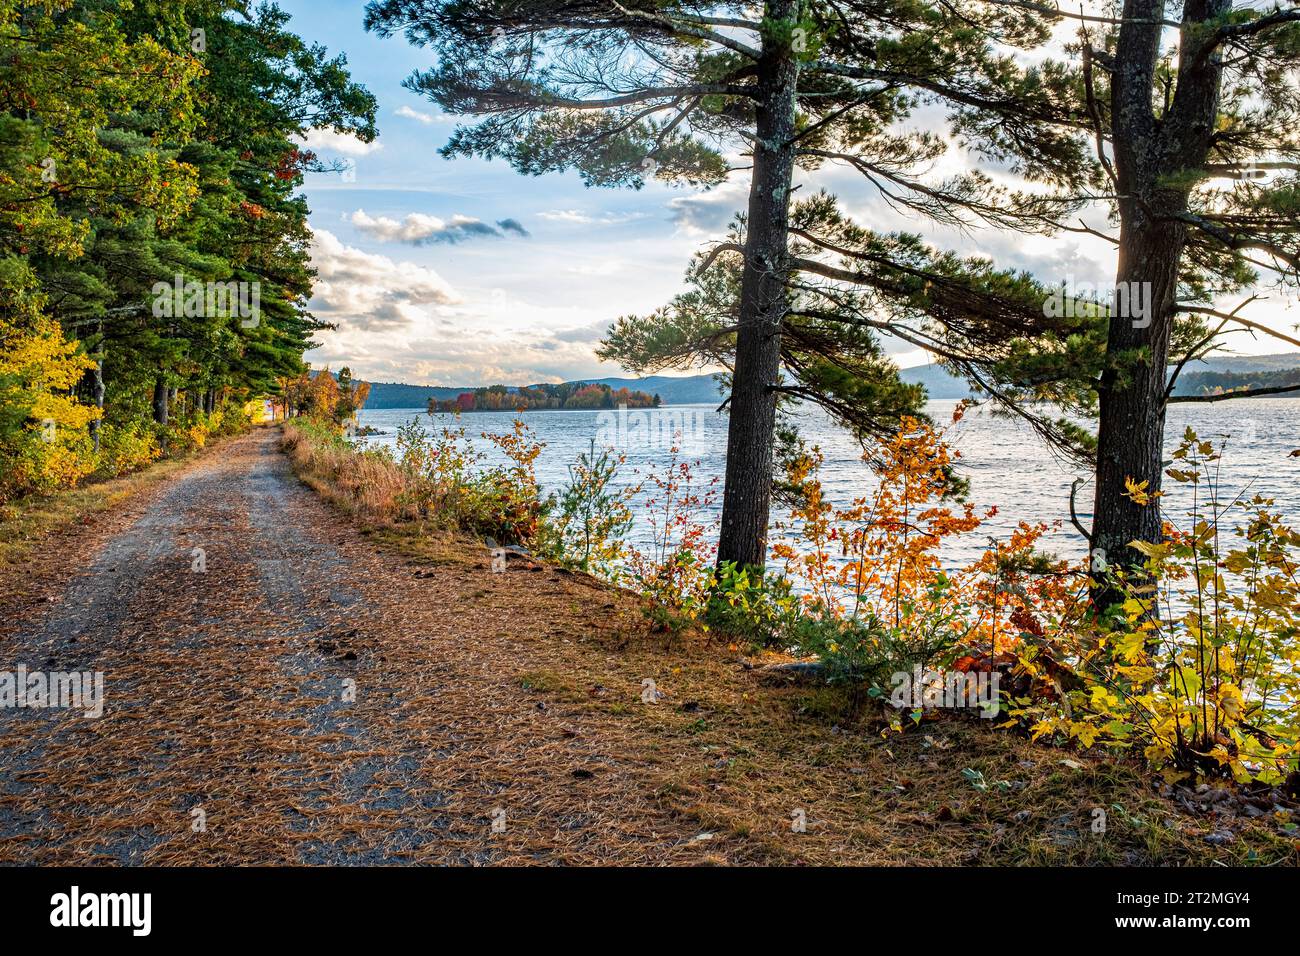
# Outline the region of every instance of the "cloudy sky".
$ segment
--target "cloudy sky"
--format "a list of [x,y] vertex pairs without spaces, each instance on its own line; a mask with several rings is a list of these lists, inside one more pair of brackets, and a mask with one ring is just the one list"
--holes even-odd
[[[682,274],[694,251],[721,234],[746,199],[747,172],[708,192],[651,182],[641,191],[585,188],[575,174],[521,177],[503,162],[440,158],[436,151],[449,137],[455,121],[400,85],[413,70],[430,66],[430,54],[399,37],[383,40],[362,29],[363,0],[280,0],[298,34],[347,55],[352,75],[378,97],[380,137],[370,145],[323,130],[312,133],[307,142],[323,159],[349,161],[348,172],[307,176],[318,280],[311,309],[338,329],[320,334],[321,347],[307,354],[314,367],[348,365],[366,380],[449,385],[515,384],[625,374],[620,367],[596,360],[593,349],[614,318],[654,310],[683,288]],[[900,217],[880,203],[856,173],[824,169],[815,180],[838,194],[845,208],[866,225],[882,229],[915,228],[948,248],[991,255],[1001,265],[1028,269],[1044,279],[1103,283],[1114,274],[1112,252],[1099,240],[1072,236],[1054,241],[981,231],[974,235],[947,234]],[[1300,322],[1300,307],[1266,304],[1253,315],[1281,328]],[[1280,341],[1239,336],[1232,344],[1244,354],[1283,351]],[[902,365],[922,364],[926,355],[901,344],[894,349]]]

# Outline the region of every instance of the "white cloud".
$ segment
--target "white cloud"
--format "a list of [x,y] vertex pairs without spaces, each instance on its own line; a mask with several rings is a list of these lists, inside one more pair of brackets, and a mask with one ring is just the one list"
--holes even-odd
[[324,320],[338,324],[340,331],[363,331],[413,329],[430,326],[437,308],[459,303],[461,298],[452,287],[433,270],[407,261],[396,262],[388,257],[371,254],[344,244],[329,231],[314,229],[310,263],[319,272],[309,308]]
[[348,330],[323,334],[324,345],[306,356],[315,366],[348,364],[356,375],[368,380],[464,386],[553,382],[619,374],[619,370],[596,361],[592,346],[600,337],[596,328],[553,334],[539,330],[481,328],[481,318],[466,315],[438,322],[423,337],[389,331],[363,332]]
[[628,261],[617,257],[592,258],[566,267],[566,273],[587,277],[604,277],[613,276],[623,272],[631,265]]
[[338,133],[331,129],[318,129],[310,129],[304,136],[298,138],[306,147],[314,151],[327,150],[350,156],[365,156],[382,149],[382,145],[376,140],[366,144],[352,135]]
[[420,213],[409,213],[400,221],[384,216],[372,217],[362,209],[358,209],[345,219],[360,231],[382,242],[401,242],[417,245],[440,243],[454,243],[472,238],[501,236],[505,231],[526,237],[527,231],[514,219],[501,220],[494,226],[476,218],[457,214],[448,220]]
[[395,109],[395,114],[402,117],[412,119],[425,125],[430,125],[438,123],[450,123],[455,122],[455,118],[447,114],[441,113],[434,114],[422,111],[404,105]]
[[[499,287],[469,286],[457,291],[457,305],[445,304],[445,297],[427,293],[429,271],[348,248],[328,233],[317,231],[313,262],[323,272],[311,305],[321,319],[338,323],[338,328],[318,335],[322,345],[305,356],[315,367],[348,365],[356,375],[369,380],[464,386],[552,382],[621,374],[618,366],[597,360],[593,347],[605,335],[612,320],[607,308],[596,307],[598,315],[586,320],[569,296],[536,304]],[[410,293],[390,298],[382,294],[385,287]],[[418,300],[435,299],[427,306]]]
[[692,237],[716,236],[725,231],[737,212],[745,210],[748,200],[748,181],[732,179],[710,190],[672,198],[667,204],[672,220],[681,232]]
[[538,218],[549,221],[574,225],[618,225],[646,218],[647,213],[639,212],[605,213],[598,216],[576,209],[559,209],[541,212],[537,214]]
[[538,213],[538,217],[550,221],[561,222],[573,224],[589,224],[595,222],[594,218],[588,214],[577,210],[571,209],[567,210],[553,210]]

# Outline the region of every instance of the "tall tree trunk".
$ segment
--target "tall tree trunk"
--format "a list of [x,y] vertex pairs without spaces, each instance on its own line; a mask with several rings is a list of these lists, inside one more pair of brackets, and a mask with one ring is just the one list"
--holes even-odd
[[90,423],[90,432],[93,443],[94,454],[98,455],[101,449],[102,427],[102,416],[105,400],[105,386],[103,374],[103,364],[105,344],[103,333],[103,322],[99,321],[97,331],[98,336],[97,349],[97,355],[92,377],[92,396],[100,415]]
[[[1105,366],[1100,384],[1100,414],[1092,541],[1094,564],[1135,568],[1142,558],[1129,542],[1161,540],[1161,521],[1157,504],[1140,506],[1125,496],[1126,481],[1145,482],[1148,495],[1160,491],[1169,351],[1176,313],[1179,271],[1188,231],[1182,218],[1188,210],[1187,172],[1205,166],[1218,118],[1222,63],[1205,22],[1218,20],[1231,9],[1232,0],[1185,0],[1176,93],[1159,120],[1152,109],[1153,91],[1166,80],[1157,76],[1164,40],[1165,0],[1125,0],[1114,61],[1111,92],[1114,164],[1121,227],[1117,271],[1117,303],[1138,301],[1146,306],[1145,314],[1115,308],[1110,319]],[[1099,579],[1092,588],[1095,605],[1103,612],[1121,596]]]
[[[1106,366],[1100,384],[1098,441],[1092,537],[1093,566],[1136,567],[1143,558],[1129,543],[1135,540],[1161,541],[1161,520],[1158,504],[1140,505],[1125,496],[1127,479],[1145,483],[1148,494],[1161,490],[1168,357],[1173,324],[1178,269],[1184,242],[1183,229],[1168,225],[1121,228],[1117,289],[1131,289],[1149,309],[1148,315],[1114,314],[1109,323]],[[1103,609],[1120,599],[1100,581],[1093,597]]]
[[96,455],[100,452],[101,446],[102,416],[105,398],[105,385],[103,375],[102,343],[101,347],[101,353],[94,366],[92,382],[92,395],[100,416],[91,421],[90,426],[94,452]]
[[[760,567],[765,565],[772,482],[776,391],[780,370],[781,326],[788,308],[786,281],[788,270],[787,232],[790,195],[795,156],[795,105],[799,60],[783,41],[767,39],[759,66],[759,97],[736,347],[729,412],[729,429],[718,561]],[[767,18],[792,21],[798,13],[798,2],[768,2]]]
[[153,415],[155,423],[162,425],[167,425],[169,420],[169,391],[164,380],[159,376],[155,381],[153,397]]

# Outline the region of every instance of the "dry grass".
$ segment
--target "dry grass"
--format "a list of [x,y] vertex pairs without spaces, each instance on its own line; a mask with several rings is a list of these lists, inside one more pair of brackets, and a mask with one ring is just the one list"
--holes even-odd
[[344,447],[325,445],[312,439],[291,422],[283,427],[282,446],[300,477],[325,499],[369,523],[384,525],[410,517],[410,507],[402,502],[402,496],[410,490],[410,480],[397,465],[376,454],[359,453]]

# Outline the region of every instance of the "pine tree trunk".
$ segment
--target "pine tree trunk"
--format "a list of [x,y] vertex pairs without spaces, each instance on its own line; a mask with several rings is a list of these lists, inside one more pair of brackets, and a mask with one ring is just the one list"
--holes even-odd
[[97,456],[101,449],[102,415],[104,407],[105,393],[105,385],[103,375],[103,361],[102,353],[94,365],[92,383],[92,393],[96,407],[100,411],[100,416],[91,421],[90,426],[94,452]]
[[[1184,243],[1182,229],[1167,225],[1122,228],[1117,287],[1143,290],[1138,293],[1150,306],[1149,316],[1114,314],[1108,331],[1107,362],[1100,385],[1098,446],[1092,534],[1093,568],[1105,566],[1134,569],[1143,558],[1129,543],[1136,540],[1155,542],[1161,540],[1161,520],[1158,504],[1139,505],[1126,496],[1126,479],[1146,483],[1145,492],[1153,495],[1161,487],[1169,346],[1173,326],[1177,271]],[[1100,610],[1119,601],[1119,596],[1100,582],[1092,595]]]
[[[762,568],[765,564],[772,483],[776,393],[773,388],[780,376],[781,326],[788,307],[786,280],[788,268],[787,234],[790,193],[795,157],[795,96],[799,65],[793,51],[778,41],[767,41],[759,67],[759,101],[739,311],[736,351],[729,411],[729,429],[718,561]],[[768,3],[769,19],[793,19],[799,7],[795,2]]]
[[167,425],[169,420],[169,391],[163,379],[160,377],[155,380],[153,399],[153,415],[155,423],[162,425]]
[[[1129,543],[1161,540],[1161,519],[1157,504],[1140,506],[1125,496],[1127,480],[1146,484],[1144,491],[1151,496],[1161,488],[1168,359],[1177,305],[1179,265],[1187,242],[1188,188],[1184,171],[1201,168],[1206,161],[1216,127],[1222,70],[1219,52],[1200,45],[1214,42],[1213,31],[1184,32],[1176,96],[1158,119],[1152,108],[1152,94],[1160,85],[1159,66],[1164,48],[1165,0],[1124,0],[1111,84],[1112,140],[1120,222],[1116,292],[1137,293],[1150,311],[1144,316],[1111,313],[1105,364],[1099,389],[1100,415],[1092,539],[1094,569],[1103,564],[1132,570],[1141,564],[1141,556]],[[1184,11],[1194,21],[1215,21],[1231,8],[1231,0],[1189,0]],[[1106,611],[1121,595],[1100,578],[1094,582],[1093,599],[1098,611]]]

